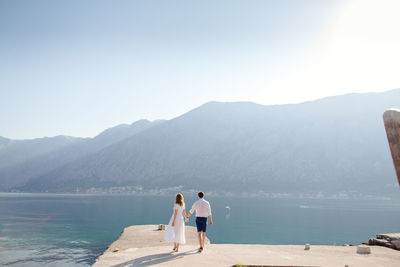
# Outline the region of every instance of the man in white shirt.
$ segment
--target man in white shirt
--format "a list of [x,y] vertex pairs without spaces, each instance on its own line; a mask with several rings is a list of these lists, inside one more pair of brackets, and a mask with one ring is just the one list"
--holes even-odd
[[211,213],[211,209],[210,205],[208,201],[204,200],[204,192],[199,192],[198,194],[199,200],[196,201],[193,205],[188,215],[189,218],[196,210],[196,224],[198,233],[198,237],[200,245],[199,252],[203,252],[202,251],[204,247],[206,227],[207,225],[207,217],[209,217],[210,221],[210,226],[213,225],[212,217]]

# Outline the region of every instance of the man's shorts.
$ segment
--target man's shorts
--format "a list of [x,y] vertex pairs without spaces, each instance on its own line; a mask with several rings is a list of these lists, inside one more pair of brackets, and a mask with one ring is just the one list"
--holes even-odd
[[207,222],[207,217],[196,217],[196,220],[197,232],[206,232]]

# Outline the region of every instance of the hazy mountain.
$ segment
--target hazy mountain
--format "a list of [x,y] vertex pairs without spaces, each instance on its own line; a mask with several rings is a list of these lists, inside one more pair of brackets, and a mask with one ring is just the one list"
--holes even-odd
[[[119,125],[108,129],[93,138],[79,139],[79,142],[70,143],[68,146],[64,146],[46,152],[49,153],[41,153],[34,157],[30,157],[19,164],[8,165],[8,168],[0,169],[0,190],[8,190],[14,187],[23,185],[31,179],[49,172],[74,160],[78,160],[83,157],[97,152],[106,147],[112,144],[120,141],[148,128],[161,123],[163,121],[157,121],[151,122],[147,120],[140,120],[130,125],[126,124]],[[25,142],[32,143],[32,142],[37,143],[40,139],[35,139],[31,140],[25,141],[19,146],[27,150],[35,150],[35,147],[28,146],[24,146]],[[40,151],[44,151],[42,147]]]
[[149,128],[123,140],[112,144],[95,153],[89,154],[45,173],[31,177],[25,185],[17,188],[26,191],[44,191],[69,192],[93,187],[130,186],[141,186],[145,189],[183,186],[183,190],[196,189],[236,192],[255,192],[260,191],[276,193],[282,192],[301,193],[355,191],[363,193],[380,194],[398,189],[382,120],[382,114],[387,108],[398,107],[400,100],[400,90],[394,90],[383,93],[355,94],[325,98],[320,100],[298,104],[286,105],[265,106],[252,103],[226,103],[210,102],[179,117]]
[[27,140],[13,140],[2,137],[0,137],[0,170],[10,166],[18,164],[30,159],[37,157],[70,145],[76,143],[78,143],[84,139],[67,136],[60,135],[55,137],[49,137]]
[[5,138],[0,136],[0,149],[4,148],[4,146],[5,146],[11,142],[11,140],[7,138]]

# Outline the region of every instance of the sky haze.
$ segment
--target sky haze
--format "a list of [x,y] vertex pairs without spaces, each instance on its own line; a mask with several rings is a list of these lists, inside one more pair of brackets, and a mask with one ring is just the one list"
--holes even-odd
[[24,1],[2,0],[0,7],[0,136],[17,139],[53,136],[61,134],[86,137],[95,135],[106,128],[122,123],[131,123],[140,119],[170,119],[209,101],[250,101],[266,105],[303,102],[327,96],[357,92],[384,91],[400,87],[400,30],[400,1],[320,1],[316,0],[250,1],[52,1]]

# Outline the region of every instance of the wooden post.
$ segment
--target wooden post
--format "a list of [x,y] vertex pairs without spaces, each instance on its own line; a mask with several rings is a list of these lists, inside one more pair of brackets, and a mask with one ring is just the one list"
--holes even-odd
[[400,186],[400,109],[390,109],[385,111],[383,115],[384,122],[388,140],[394,165],[396,172],[398,181]]

